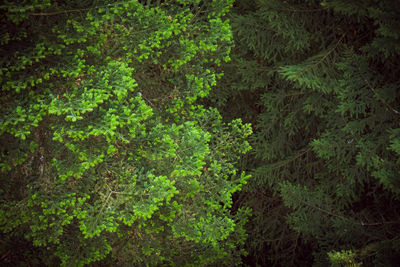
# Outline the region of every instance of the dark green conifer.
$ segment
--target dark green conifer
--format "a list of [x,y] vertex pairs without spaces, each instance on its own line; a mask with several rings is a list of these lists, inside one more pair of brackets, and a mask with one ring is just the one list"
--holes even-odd
[[276,264],[283,266],[295,266],[326,265],[330,261],[337,263],[342,259],[367,265],[393,266],[400,261],[400,153],[400,1],[327,1],[255,0],[238,2],[230,17],[235,41],[232,59],[225,67],[225,76],[213,94],[214,103],[224,107],[229,118],[239,116],[253,124],[255,133],[252,138],[253,154],[241,163],[244,168],[253,170],[253,178],[240,197],[240,202],[253,208],[253,216],[247,229],[249,233],[247,242],[251,263],[265,266]]

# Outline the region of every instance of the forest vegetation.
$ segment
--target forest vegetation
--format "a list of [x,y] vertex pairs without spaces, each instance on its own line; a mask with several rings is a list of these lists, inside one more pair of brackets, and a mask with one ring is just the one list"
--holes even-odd
[[4,0],[0,5],[0,105],[0,264],[6,266],[396,266],[400,261],[400,1],[394,0],[167,0],[64,0]]

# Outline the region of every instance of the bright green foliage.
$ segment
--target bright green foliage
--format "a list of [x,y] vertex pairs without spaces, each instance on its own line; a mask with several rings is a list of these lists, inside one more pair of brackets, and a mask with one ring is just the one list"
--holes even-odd
[[328,256],[331,262],[331,266],[334,267],[344,266],[348,267],[352,267],[361,266],[354,260],[355,254],[355,253],[350,250],[351,251],[345,251],[343,250],[339,252],[336,251],[328,252]]
[[80,266],[101,260],[113,266],[174,265],[239,264],[245,235],[243,227],[249,212],[244,208],[231,215],[232,194],[240,189],[249,177],[235,167],[240,155],[251,149],[244,139],[251,134],[251,127],[240,120],[224,123],[217,110],[199,106],[195,101],[206,96],[222,74],[216,68],[229,58],[232,36],[228,22],[224,17],[232,4],[232,0],[216,1],[136,1],[66,1],[35,0],[28,3],[9,1],[0,6],[1,14],[1,114],[0,121],[1,181],[0,226],[2,255],[22,242],[28,250],[14,251],[3,259],[7,262],[27,261],[30,248],[25,239],[35,246],[36,255],[30,258],[47,265]]
[[247,229],[249,233],[248,243],[249,263],[268,266],[274,263],[284,266],[308,266],[312,264],[326,266],[330,261],[327,253],[331,251],[352,250],[351,257],[369,266],[391,266],[399,262],[400,220],[400,157],[399,153],[400,89],[400,1],[344,1],[340,0],[308,1],[256,0],[236,2],[231,18],[236,46],[232,51],[232,62],[226,63],[224,77],[213,94],[212,100],[220,107],[224,107],[228,117],[240,116],[247,121],[254,123],[255,133],[252,138],[253,155],[242,162],[243,169],[253,169],[253,178],[241,196],[242,203],[253,208],[253,216]]

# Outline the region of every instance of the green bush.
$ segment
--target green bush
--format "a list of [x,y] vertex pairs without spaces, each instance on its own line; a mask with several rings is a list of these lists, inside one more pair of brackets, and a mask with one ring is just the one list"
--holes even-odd
[[[250,126],[237,120],[225,124],[216,110],[196,104],[196,99],[205,97],[221,75],[218,65],[229,58],[232,41],[230,26],[224,17],[233,1],[136,1],[37,1],[1,4],[1,88],[0,144],[1,154],[1,178],[0,229],[2,233],[1,247],[4,263],[40,262],[47,265],[80,266],[102,260],[114,266],[149,265],[203,265],[209,263],[239,264],[245,235],[243,228],[249,210],[241,209],[231,215],[232,194],[240,189],[249,177],[234,166],[240,156],[251,148],[245,139],[251,132]],[[17,242],[23,243],[27,250],[11,251]]]

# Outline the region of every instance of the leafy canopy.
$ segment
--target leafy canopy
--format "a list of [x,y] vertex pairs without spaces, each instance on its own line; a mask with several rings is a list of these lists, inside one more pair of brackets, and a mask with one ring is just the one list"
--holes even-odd
[[[21,3],[5,2],[1,7],[1,54],[8,56],[1,61],[1,115],[0,120],[1,180],[0,229],[2,233],[2,249],[7,250],[22,242],[28,250],[15,252],[5,260],[20,262],[36,260],[47,265],[80,266],[103,259],[116,265],[137,264],[198,265],[219,262],[230,265],[239,263],[245,234],[243,228],[248,211],[244,208],[231,215],[232,194],[240,189],[249,177],[235,167],[239,157],[251,148],[245,139],[251,132],[250,126],[237,120],[225,124],[216,110],[196,104],[197,99],[205,97],[221,75],[218,66],[228,60],[232,42],[230,27],[224,16],[232,4],[232,0],[216,1],[136,1],[66,1],[35,0]],[[36,256],[29,256],[30,242],[35,246]]]

